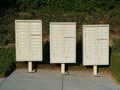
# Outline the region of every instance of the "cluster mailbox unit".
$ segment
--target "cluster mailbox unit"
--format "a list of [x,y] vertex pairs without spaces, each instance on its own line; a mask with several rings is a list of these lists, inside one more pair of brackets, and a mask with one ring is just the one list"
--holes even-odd
[[93,65],[93,73],[96,77],[97,73],[97,65],[108,65],[109,63],[109,25],[83,25],[83,65]]
[[[32,61],[42,61],[42,21],[40,20],[15,20],[15,24],[16,40],[16,61],[28,61],[28,71],[31,72],[32,72]],[[76,63],[76,22],[50,22],[50,63],[60,63],[61,65],[61,72],[62,74],[66,74],[65,69],[65,64],[68,63]],[[88,66],[88,65],[92,65],[93,67],[93,73],[96,77],[97,73],[97,66],[100,65],[108,65],[109,63],[109,25],[83,25],[83,65]]]
[[42,21],[40,20],[15,20],[15,24],[16,38],[16,61],[28,61],[28,71],[31,72],[32,72],[32,61],[42,61]]
[[74,22],[51,22],[50,25],[50,63],[61,63],[61,74],[66,74],[65,69],[65,63],[75,63],[76,61],[76,23]]

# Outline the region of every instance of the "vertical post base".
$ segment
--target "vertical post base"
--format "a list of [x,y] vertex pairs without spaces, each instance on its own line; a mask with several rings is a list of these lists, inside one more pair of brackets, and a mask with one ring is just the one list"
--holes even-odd
[[65,64],[61,64],[61,74],[64,75],[68,74],[68,72],[66,72],[65,68]]
[[93,68],[93,76],[95,77],[99,77],[97,73],[98,72],[97,69],[97,65],[94,65]]
[[34,72],[32,69],[32,61],[29,61],[28,64],[28,72]]

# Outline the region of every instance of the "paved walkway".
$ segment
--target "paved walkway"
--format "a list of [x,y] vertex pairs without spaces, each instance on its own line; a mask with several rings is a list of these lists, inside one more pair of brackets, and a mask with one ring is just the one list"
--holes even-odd
[[[120,90],[120,85],[117,85],[109,76],[105,75],[101,75],[101,77],[92,77],[91,75],[92,73],[83,72],[73,71],[70,72],[69,75],[62,75],[58,74],[60,73],[59,71],[47,70],[39,70],[35,73],[27,73],[26,70],[21,69],[17,69],[19,70],[16,70],[5,80],[4,81],[0,86],[0,90]],[[0,80],[1,83],[4,80]]]
[[0,85],[4,82],[5,78],[0,78]]

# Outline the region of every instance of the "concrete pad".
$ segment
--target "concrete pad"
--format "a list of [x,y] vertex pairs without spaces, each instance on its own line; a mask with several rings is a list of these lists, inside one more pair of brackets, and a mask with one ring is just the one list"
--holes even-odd
[[0,86],[0,90],[120,90],[120,85],[118,85],[107,75],[102,75],[99,77],[93,77],[92,74],[93,73],[87,72],[72,71],[68,74],[70,75],[61,75],[60,72],[52,70],[39,70],[35,73],[28,73],[27,70],[19,69],[17,70],[16,70],[6,79],[4,81]]
[[4,82],[5,78],[0,78],[0,85]]
[[71,72],[68,76],[64,76],[63,81],[64,81],[63,84],[64,90],[120,90],[120,86],[115,83],[108,75],[102,75],[99,77],[94,77],[93,78],[92,73],[82,72],[78,72],[78,71],[76,72]]
[[43,70],[45,71],[41,70],[37,71],[39,72],[33,73],[28,73],[24,70],[16,70],[14,73],[9,76],[5,82],[1,85],[0,90],[61,90],[61,81],[62,83],[61,79],[62,80],[60,75],[54,71],[53,71],[48,70],[50,71]]

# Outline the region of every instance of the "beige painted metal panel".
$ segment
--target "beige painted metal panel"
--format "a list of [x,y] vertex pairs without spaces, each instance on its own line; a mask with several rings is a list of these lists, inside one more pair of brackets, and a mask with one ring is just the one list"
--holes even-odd
[[76,23],[74,22],[51,22],[50,25],[50,62],[53,63],[75,63],[76,61]]
[[83,64],[86,65],[108,65],[109,63],[109,25],[83,25]]
[[16,61],[42,61],[42,21],[40,20],[15,20],[15,24],[16,38]]

